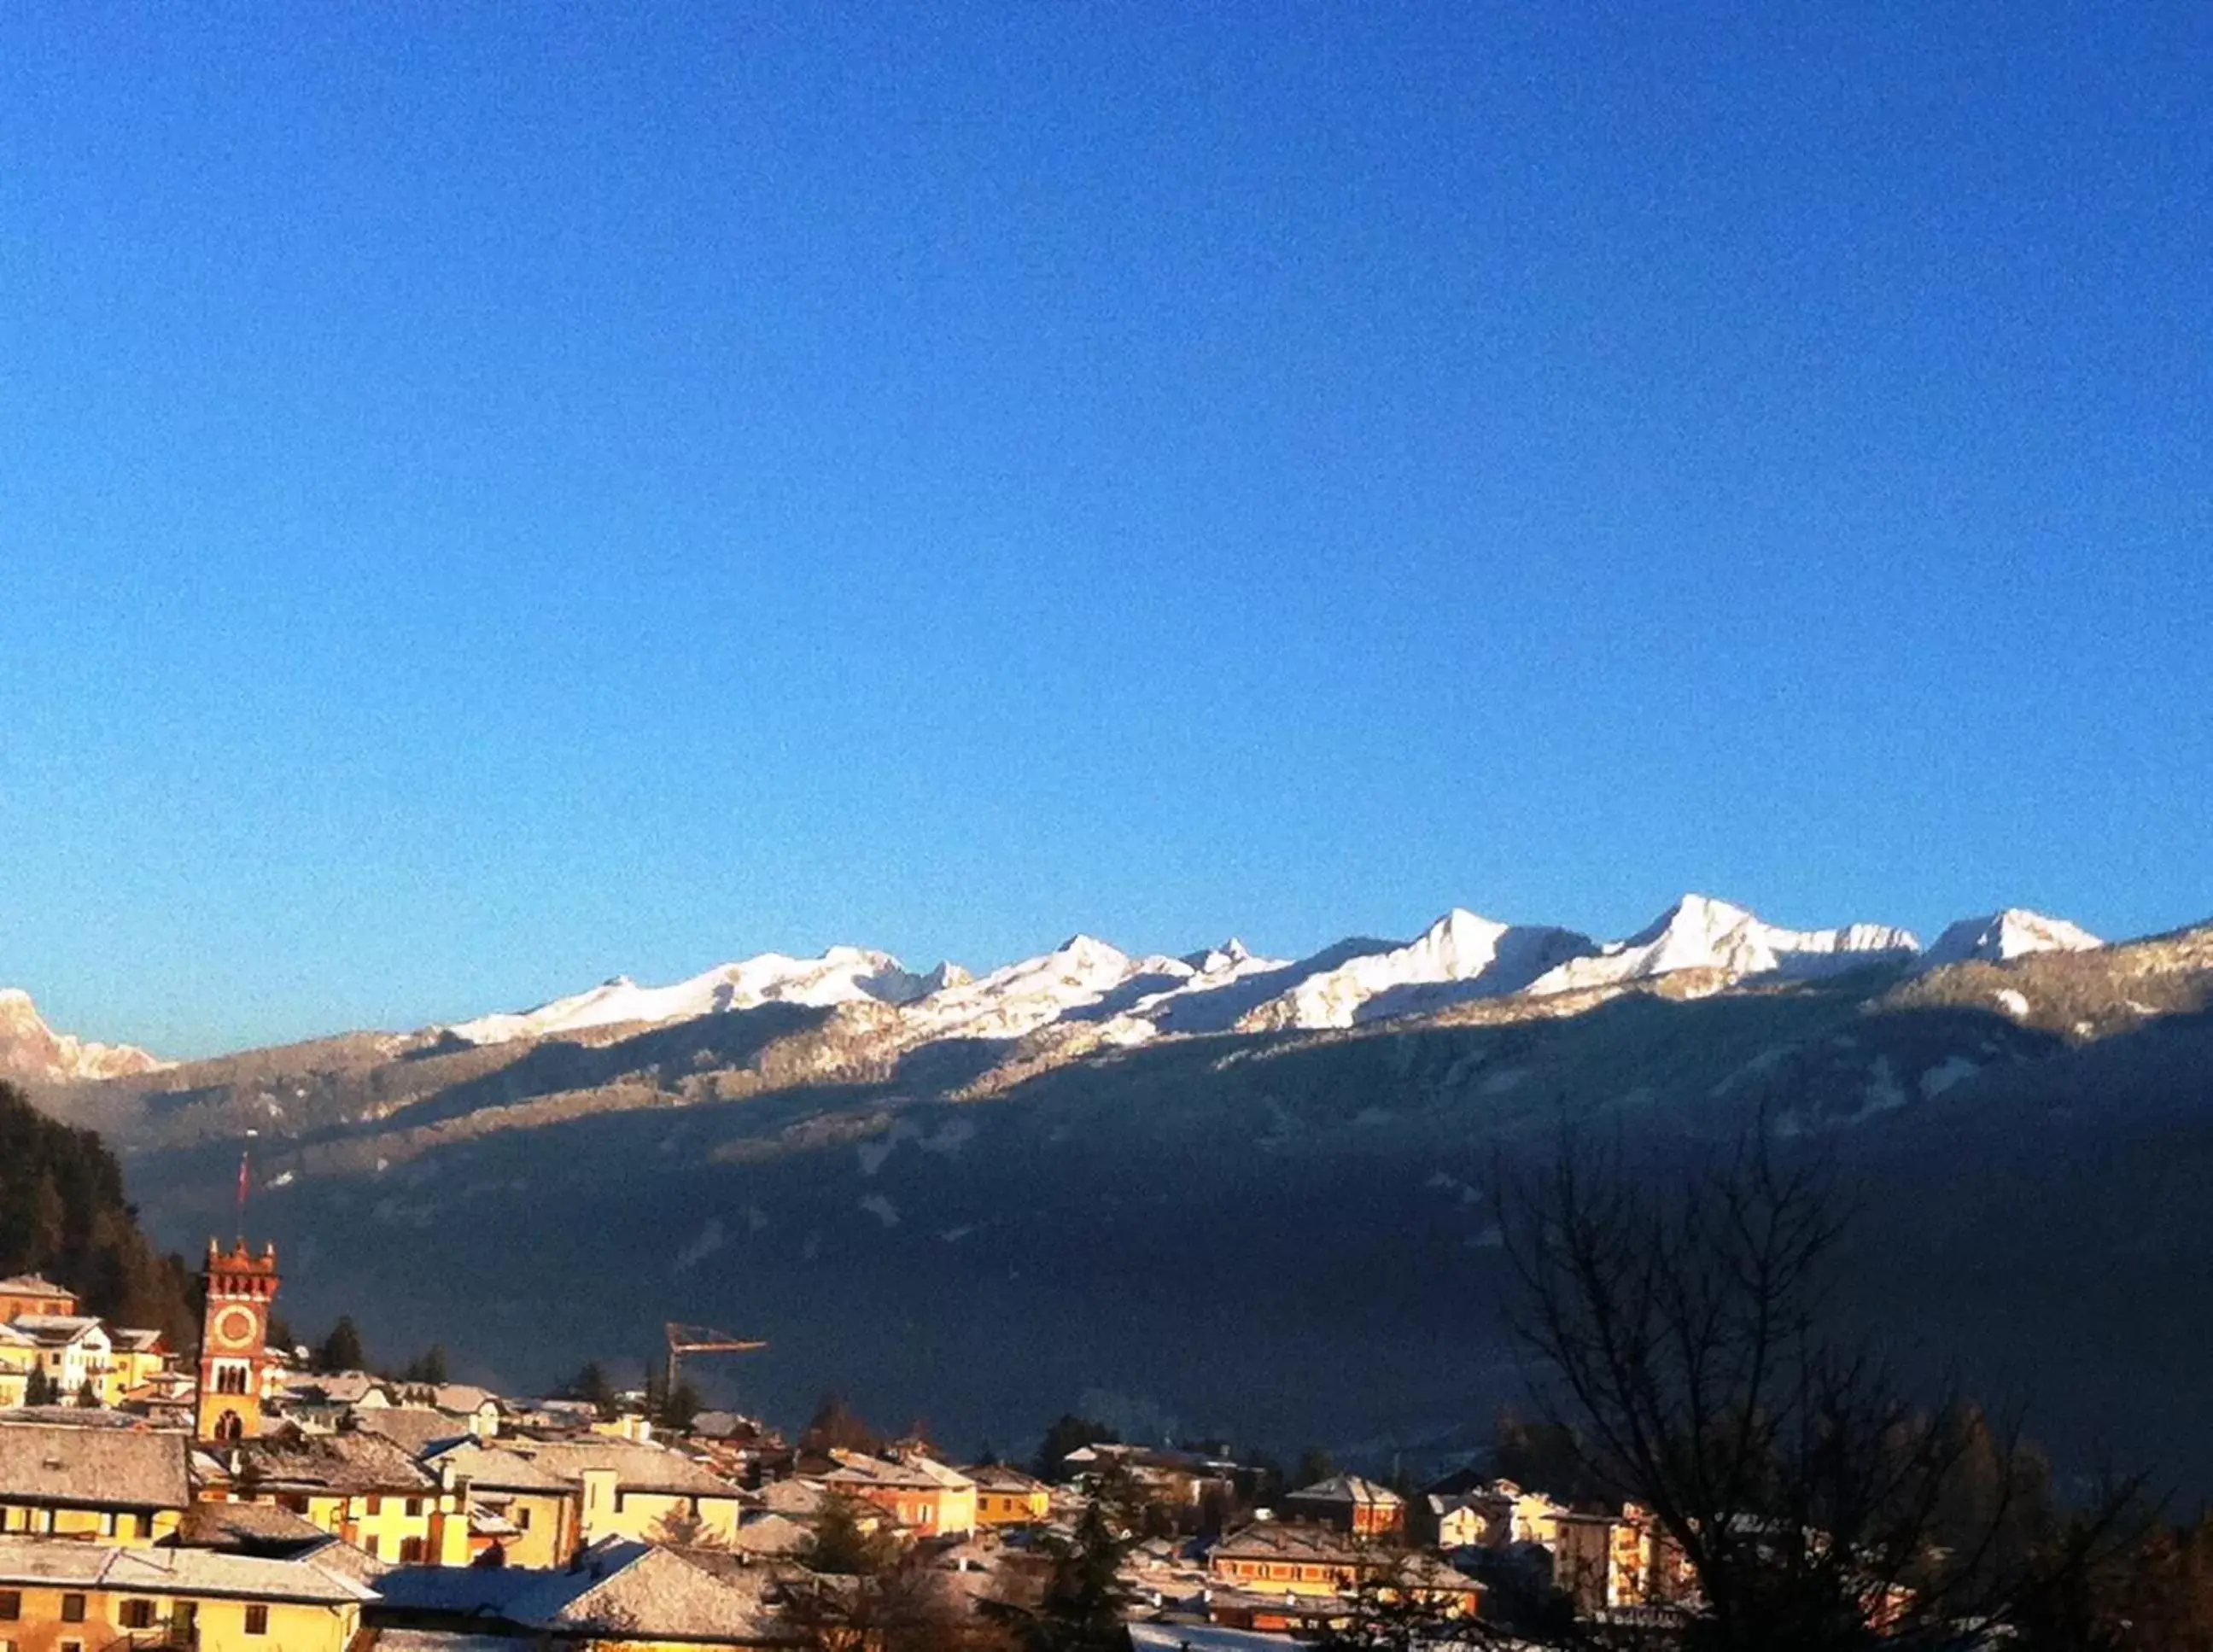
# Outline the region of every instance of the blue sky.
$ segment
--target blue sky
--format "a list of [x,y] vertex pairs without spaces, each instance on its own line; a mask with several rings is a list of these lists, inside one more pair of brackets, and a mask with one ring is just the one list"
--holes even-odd
[[56,1025],[183,1054],[362,1024],[408,1025],[532,1001],[619,971],[668,979],[734,955],[851,941],[991,965],[1088,930],[1134,948],[1186,948],[1231,933],[1289,954],[1348,932],[1411,933],[1448,905],[1621,934],[1687,887],[1729,895],[1783,923],[1941,921],[2013,900],[2127,934],[2213,915],[2213,16],[2199,7],[974,6],[9,9],[0,14],[0,979],[31,987]]

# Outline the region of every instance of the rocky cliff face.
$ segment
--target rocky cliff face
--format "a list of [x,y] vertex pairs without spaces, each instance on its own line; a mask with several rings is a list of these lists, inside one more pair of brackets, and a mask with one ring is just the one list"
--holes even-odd
[[18,989],[0,989],[0,1078],[10,1077],[34,1082],[65,1082],[127,1077],[162,1070],[166,1064],[144,1051],[128,1046],[101,1044],[53,1032],[44,1021],[29,995]]

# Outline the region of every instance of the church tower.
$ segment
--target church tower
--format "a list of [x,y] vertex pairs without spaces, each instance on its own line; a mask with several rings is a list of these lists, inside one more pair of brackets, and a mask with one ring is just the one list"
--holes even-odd
[[202,1441],[227,1442],[259,1436],[264,1375],[273,1363],[266,1345],[269,1314],[278,1283],[273,1243],[258,1257],[249,1253],[242,1238],[225,1254],[211,1238],[204,1267],[205,1301],[198,1373],[196,1434]]

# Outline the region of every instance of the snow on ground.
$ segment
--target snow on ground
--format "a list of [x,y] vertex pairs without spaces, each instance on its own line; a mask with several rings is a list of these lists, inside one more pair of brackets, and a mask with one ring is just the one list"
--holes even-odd
[[2031,1012],[2031,1005],[2026,996],[2018,991],[2011,989],[2000,989],[1992,995],[1998,1005],[2015,1019],[2026,1019]]
[[1979,1064],[1966,1058],[1954,1055],[1936,1066],[1925,1070],[1919,1076],[1918,1087],[1923,1100],[1934,1099],[1955,1085],[1974,1076],[1981,1070]]

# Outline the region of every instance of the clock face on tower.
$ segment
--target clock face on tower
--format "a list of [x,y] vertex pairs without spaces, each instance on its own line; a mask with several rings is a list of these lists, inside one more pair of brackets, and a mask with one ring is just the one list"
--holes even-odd
[[232,1305],[222,1308],[215,1316],[212,1327],[215,1340],[218,1345],[230,1349],[245,1349],[255,1346],[259,1339],[259,1319],[253,1308],[239,1305]]

